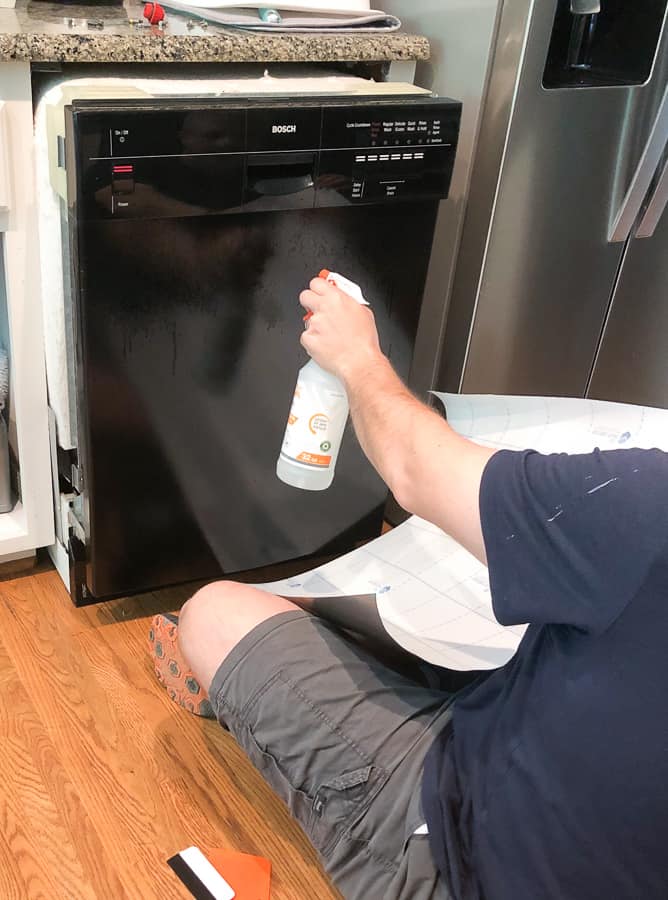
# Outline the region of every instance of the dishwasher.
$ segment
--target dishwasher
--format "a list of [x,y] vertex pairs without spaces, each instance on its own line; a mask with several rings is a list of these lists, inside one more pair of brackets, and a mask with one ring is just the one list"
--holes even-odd
[[320,493],[295,489],[277,480],[275,469],[298,370],[307,358],[298,341],[303,322],[297,295],[321,268],[336,270],[361,285],[373,309],[383,349],[402,378],[409,374],[439,200],[448,195],[462,106],[407,85],[380,84],[352,78],[310,80],[304,91],[278,84],[270,95],[247,83],[235,91],[203,90],[201,84],[172,92],[165,84],[128,90],[115,83],[77,89],[76,81],[45,105],[43,127],[50,191],[57,202],[39,234],[42,250],[59,229],[63,264],[54,277],[42,270],[44,298],[60,323],[47,325],[47,334],[58,332],[59,364],[47,355],[57,542],[51,553],[77,605],[191,581],[251,572],[288,561],[303,569],[309,560],[346,552],[380,533],[388,490],[365,457],[348,423],[332,487]]

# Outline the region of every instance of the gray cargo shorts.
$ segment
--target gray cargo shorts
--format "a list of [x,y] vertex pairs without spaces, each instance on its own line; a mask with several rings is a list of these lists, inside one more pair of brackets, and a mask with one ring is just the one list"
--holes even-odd
[[301,611],[280,613],[255,628],[230,652],[213,679],[209,697],[217,714],[276,793],[280,795],[317,850],[330,877],[348,900],[449,900],[449,894],[434,865],[424,827],[420,793],[424,757],[434,738],[450,722],[452,694],[443,690],[426,687],[386,666],[324,621]]

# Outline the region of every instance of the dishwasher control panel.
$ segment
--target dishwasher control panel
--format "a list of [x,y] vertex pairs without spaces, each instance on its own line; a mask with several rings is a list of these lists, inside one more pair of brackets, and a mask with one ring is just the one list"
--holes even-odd
[[68,194],[85,218],[166,217],[374,204],[447,197],[460,127],[461,103],[417,94],[408,98],[302,98],[190,99],[74,101],[66,112]]
[[[412,102],[393,105],[367,103],[355,108],[324,108],[323,113],[322,142],[320,172],[325,181],[338,180],[338,190],[347,203],[384,202],[430,196],[447,197],[458,136],[461,106],[448,101]],[[319,196],[315,204],[321,205]]]

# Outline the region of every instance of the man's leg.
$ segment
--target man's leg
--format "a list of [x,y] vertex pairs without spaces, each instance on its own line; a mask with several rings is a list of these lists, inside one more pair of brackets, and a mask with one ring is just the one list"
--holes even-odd
[[194,674],[201,682],[220,721],[228,727],[256,767],[286,803],[315,846],[335,883],[349,900],[447,900],[448,895],[433,866],[426,835],[414,833],[423,823],[419,801],[423,758],[433,740],[449,721],[450,694],[423,686],[386,667],[325,622],[305,613],[288,601],[244,585],[226,582],[209,585],[187,602],[179,620],[179,645]]

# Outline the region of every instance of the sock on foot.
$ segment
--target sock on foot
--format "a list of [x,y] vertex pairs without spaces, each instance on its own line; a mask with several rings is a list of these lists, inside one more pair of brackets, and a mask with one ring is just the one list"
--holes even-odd
[[216,718],[213,708],[205,692],[184,661],[177,643],[178,617],[174,615],[160,614],[153,618],[149,632],[149,649],[152,657],[157,678],[166,689],[171,699],[193,714],[207,718]]

